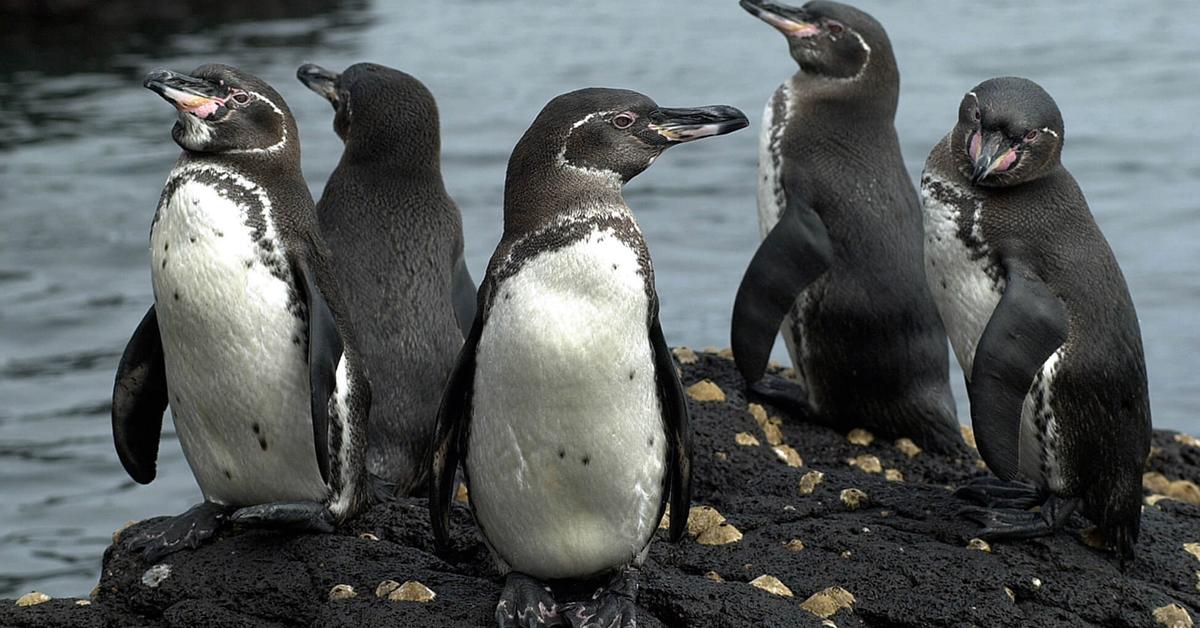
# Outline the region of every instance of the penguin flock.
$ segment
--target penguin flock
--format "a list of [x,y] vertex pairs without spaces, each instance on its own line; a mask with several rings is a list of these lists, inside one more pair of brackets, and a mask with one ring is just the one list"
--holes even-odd
[[[177,110],[171,138],[181,147],[150,225],[150,260],[154,302],[133,333],[117,367],[112,404],[113,437],[121,464],[139,484],[154,480],[163,415],[168,406],[203,502],[140,530],[127,544],[150,561],[202,544],[228,525],[329,533],[373,502],[427,494],[435,544],[448,550],[451,505],[459,481],[467,487],[476,526],[505,582],[494,615],[498,626],[635,626],[638,572],[665,511],[687,513],[691,499],[692,445],[687,403],[662,329],[651,255],[621,188],[672,146],[741,130],[749,120],[733,106],[668,108],[633,90],[586,88],[554,97],[539,114],[511,153],[504,187],[503,234],[477,287],[464,262],[461,214],[442,183],[437,103],[419,79],[388,67],[360,62],[339,73],[308,63],[297,70],[297,79],[330,103],[344,152],[316,204],[300,172],[299,127],[275,89],[241,69],[210,63],[185,74],[158,69],[143,82]],[[844,3],[816,0],[798,8],[763,0],[739,0],[743,9],[783,34],[798,69],[767,102],[760,134],[757,206],[761,240],[732,303],[731,346],[748,394],[788,411],[792,417],[846,431],[857,427],[947,453],[964,449],[950,391],[947,340],[964,372],[979,453],[993,475],[959,489],[963,517],[978,524],[981,539],[1021,539],[1054,533],[1077,511],[1097,526],[1123,563],[1133,558],[1140,523],[1141,475],[1152,432],[1145,365],[1136,312],[1118,264],[1062,158],[1063,119],[1052,97],[1029,79],[988,79],[965,93],[952,128],[929,154],[918,192],[904,169],[894,123],[900,78],[886,31],[873,17]],[[796,375],[790,380],[766,371],[777,333],[783,333]],[[557,601],[563,583],[596,588],[586,600]],[[674,543],[684,536],[686,516],[672,516],[665,537]]]

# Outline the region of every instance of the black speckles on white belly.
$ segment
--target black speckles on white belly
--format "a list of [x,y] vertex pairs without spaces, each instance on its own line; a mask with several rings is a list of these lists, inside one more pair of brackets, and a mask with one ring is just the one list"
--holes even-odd
[[[203,182],[181,177],[165,198],[151,232],[152,273],[172,411],[183,450],[207,499],[241,505],[293,499],[322,499],[327,491],[317,468],[311,427],[306,349],[299,340],[307,335],[287,267],[261,263],[264,251],[255,238],[274,240],[267,207],[262,207],[263,226],[247,218],[250,208],[236,203],[237,197]],[[282,252],[273,244],[269,252],[282,258]]]
[[1061,491],[1065,485],[1059,461],[1062,444],[1057,420],[1051,402],[1053,395],[1053,383],[1065,351],[1060,348],[1046,360],[1034,379],[1023,404],[1020,429],[1018,466],[1021,477],[1034,484],[1055,491]]

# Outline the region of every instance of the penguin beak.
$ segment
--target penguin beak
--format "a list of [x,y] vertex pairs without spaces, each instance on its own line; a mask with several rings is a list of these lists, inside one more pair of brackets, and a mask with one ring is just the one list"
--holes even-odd
[[814,36],[821,32],[820,28],[811,17],[802,9],[774,3],[763,0],[740,0],[740,6],[751,14],[775,28],[786,36],[801,39]]
[[201,119],[207,118],[222,105],[227,99],[221,87],[207,80],[173,72],[168,70],[155,70],[147,75],[143,82],[144,87],[152,90],[173,105],[181,112],[190,113]]
[[686,142],[706,137],[721,135],[747,127],[749,123],[745,115],[734,107],[720,105],[696,108],[658,108],[649,113],[647,129],[670,144]]
[[1003,133],[997,131],[988,133],[985,137],[982,131],[977,131],[972,134],[968,147],[968,155],[972,159],[973,165],[971,180],[973,184],[977,184],[993,173],[1007,171],[1017,160],[1017,154],[1015,148],[1009,145]]
[[309,63],[299,67],[296,74],[298,79],[308,88],[328,100],[336,111],[339,105],[338,92],[338,82],[340,78],[340,74],[325,69],[318,65]]

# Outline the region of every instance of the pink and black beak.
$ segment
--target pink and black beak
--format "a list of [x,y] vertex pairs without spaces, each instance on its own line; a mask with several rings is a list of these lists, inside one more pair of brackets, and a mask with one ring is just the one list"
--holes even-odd
[[1019,157],[1015,145],[1000,131],[983,132],[981,129],[973,132],[969,139],[967,151],[973,165],[971,178],[972,184],[977,184],[992,174],[1010,170],[1016,163]]
[[802,8],[798,8],[763,0],[740,0],[740,6],[751,14],[775,28],[789,38],[802,39],[815,36],[821,32],[817,19]]
[[224,105],[229,96],[229,90],[219,83],[166,70],[155,70],[147,75],[143,82],[144,87],[150,89],[158,94],[182,113],[187,113],[206,120]]

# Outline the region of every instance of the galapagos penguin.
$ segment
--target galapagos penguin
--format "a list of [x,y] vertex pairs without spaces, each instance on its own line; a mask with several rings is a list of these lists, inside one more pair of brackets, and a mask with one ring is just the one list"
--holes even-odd
[[[887,438],[910,437],[924,448],[944,452],[963,451],[949,379],[946,336],[926,283],[922,258],[921,210],[917,194],[904,165],[894,125],[899,89],[899,74],[886,32],[874,18],[852,7],[834,2],[814,1],[797,8],[761,0],[741,0],[741,7],[783,33],[800,70],[778,88],[766,106],[760,139],[758,209],[763,241],[746,271],[736,297],[730,338],[736,362],[752,392],[806,419],[842,430],[860,426]],[[764,376],[770,351],[781,325],[799,383]]]
[[129,546],[151,560],[185,547],[196,547],[227,521],[325,532],[355,513],[364,502],[365,423],[371,396],[339,298],[328,251],[316,231],[312,200],[300,170],[300,150],[295,122],[281,96],[262,80],[227,65],[202,65],[189,76],[159,69],[143,82],[178,110],[172,136],[183,150],[162,192],[150,233],[151,272],[155,301],[126,347],[117,371],[112,404],[113,433],[118,456],[133,480],[144,484],[154,480],[163,411],[170,405],[181,446],[204,497],[202,504],[134,536]]
[[[457,465],[462,461],[476,522],[506,580],[495,618],[500,626],[549,625],[569,617],[573,625],[626,626],[634,623],[635,574],[668,502],[673,513],[689,512],[691,450],[687,408],[674,361],[661,331],[651,258],[621,188],[671,145],[741,129],[749,124],[741,112],[724,106],[683,109],[661,108],[640,92],[592,87],[557,96],[546,105],[511,153],[506,179],[503,234],[480,288],[476,318],[450,378],[440,410],[432,460],[431,514],[436,541],[443,549],[448,544],[448,516]],[[611,587],[588,601],[558,606],[542,582],[611,577]],[[686,516],[671,517],[669,539],[678,540],[686,528]]]
[[330,101],[335,111],[333,126],[346,145],[340,161],[331,175],[316,208],[320,232],[334,254],[333,265],[373,387],[373,401],[368,426],[367,469],[374,479],[376,497],[414,493],[426,479],[425,457],[429,449],[443,386],[474,317],[475,289],[464,260],[461,214],[445,190],[441,174],[438,110],[433,96],[419,80],[405,73],[372,63],[357,63],[339,75],[311,63],[298,68],[297,77],[307,86]]
[[[954,129],[931,150],[921,181],[926,237],[925,248],[928,279],[966,380],[978,450],[990,470],[1004,482],[982,481],[962,490],[962,494],[989,507],[967,509],[965,514],[984,526],[980,538],[1025,538],[1053,533],[1079,507],[1126,559],[1132,558],[1140,526],[1142,468],[1150,450],[1151,423],[1145,364],[1138,319],[1122,273],[1076,182],[1060,161],[1065,136],[1062,115],[1051,96],[1027,78],[1003,77],[982,82],[963,97]],[[1040,504],[1040,514],[1022,510]]]

